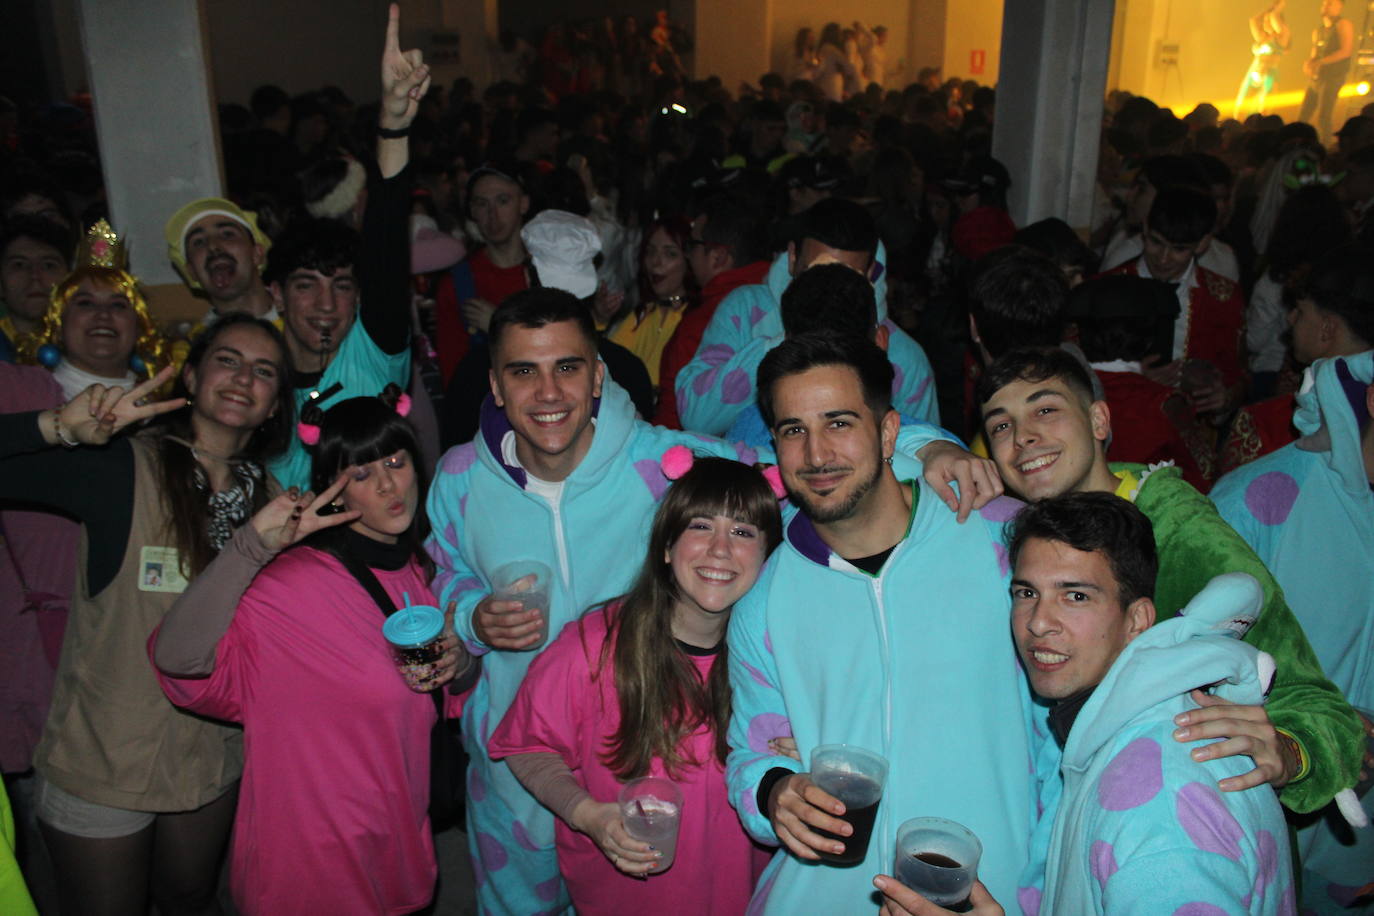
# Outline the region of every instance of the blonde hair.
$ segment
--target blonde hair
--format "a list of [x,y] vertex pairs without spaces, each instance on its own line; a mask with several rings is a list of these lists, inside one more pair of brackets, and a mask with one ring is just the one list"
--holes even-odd
[[123,270],[96,266],[81,266],[55,285],[49,296],[49,306],[42,319],[42,326],[38,332],[21,336],[16,343],[16,358],[19,363],[36,364],[40,362],[38,352],[43,346],[50,344],[62,348],[62,320],[68,305],[84,279],[103,287],[115,289],[127,298],[138,319],[139,333],[134,345],[134,354],[142,360],[144,377],[151,377],[171,362],[170,348],[154,323],[135,277]]

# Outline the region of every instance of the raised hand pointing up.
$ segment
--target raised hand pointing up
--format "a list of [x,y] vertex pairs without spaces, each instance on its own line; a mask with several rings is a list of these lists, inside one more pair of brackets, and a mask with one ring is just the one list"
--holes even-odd
[[430,69],[423,61],[422,52],[418,49],[401,51],[399,41],[399,29],[400,13],[398,5],[394,3],[389,6],[389,17],[381,66],[382,93],[380,122],[383,129],[398,130],[408,127],[418,111],[418,101],[425,95],[430,85]]

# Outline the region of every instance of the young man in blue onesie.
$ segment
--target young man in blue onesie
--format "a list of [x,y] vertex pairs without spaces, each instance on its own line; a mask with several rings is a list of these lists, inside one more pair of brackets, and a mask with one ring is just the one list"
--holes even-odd
[[903,415],[927,422],[939,422],[932,370],[926,355],[916,341],[887,319],[886,254],[871,216],[860,204],[838,199],[827,199],[811,207],[802,216],[802,237],[776,258],[763,284],[740,286],[722,300],[706,329],[695,357],[679,372],[676,382],[678,409],[683,428],[712,435],[725,435],[741,411],[755,400],[754,375],[764,355],[783,339],[784,330],[779,312],[781,297],[793,279],[812,265],[832,260],[847,265],[873,282],[879,321],[889,336],[888,354],[895,367],[892,395],[894,405]]
[[[890,866],[896,825],[915,815],[939,815],[966,822],[984,841],[984,878],[994,892],[1010,898],[1027,855],[1033,810],[1028,693],[1007,634],[1008,568],[1000,531],[1019,504],[1004,498],[994,500],[962,525],[923,480],[920,466],[896,449],[900,421],[891,404],[892,366],[879,346],[861,336],[805,335],[785,340],[763,358],[758,375],[759,405],[773,435],[782,479],[797,510],[787,522],[785,538],[753,588],[734,608],[728,638],[733,707],[727,777],[731,799],[749,833],[762,843],[781,846],[756,888],[750,913],[858,913],[873,907],[870,876]],[[847,869],[817,862],[817,851],[834,852],[842,843],[817,835],[816,828],[849,836],[841,804],[810,781],[802,763],[774,751],[773,739],[794,735],[801,762],[820,744],[849,743],[877,752],[888,760],[891,770],[863,865]]]
[[[1368,736],[1374,738],[1374,574],[1371,570],[1374,539],[1374,351],[1317,361],[1310,369],[1293,419],[1303,438],[1222,477],[1210,495],[1220,511],[1271,568],[1332,681],[1361,713]],[[1341,815],[1326,809],[1321,817],[1304,819],[1297,841],[1304,867],[1302,901],[1304,909],[1319,913],[1374,912],[1374,829],[1352,830]],[[1357,269],[1361,277],[1344,276],[1348,297],[1364,296],[1366,309],[1374,310],[1374,266],[1366,259]],[[1368,790],[1368,775],[1374,772],[1368,752],[1365,757],[1363,811],[1374,816],[1374,793]]]
[[[1232,703],[1261,704],[1274,673],[1274,659],[1239,641],[1263,607],[1264,594],[1254,578],[1238,572],[1213,578],[1179,615],[1156,625],[1153,594],[1158,561],[1150,522],[1135,506],[1108,493],[1083,491],[1029,505],[1012,524],[1012,632],[1033,691],[1048,707],[1053,739],[1041,751],[1038,777],[1062,787],[1048,796],[1029,871],[1043,874],[1043,884],[1022,888],[1016,898],[1024,913],[1063,914],[1203,913],[1293,914],[1295,902],[1286,827],[1280,806],[1272,791],[1220,792],[1217,779],[1244,774],[1250,763],[1236,756],[1197,761],[1172,736],[1175,713],[1194,707],[1191,690],[1212,685]],[[920,899],[886,875],[874,881],[889,897],[887,912],[926,915],[949,912]],[[976,914],[1002,913],[983,887],[970,900]]]

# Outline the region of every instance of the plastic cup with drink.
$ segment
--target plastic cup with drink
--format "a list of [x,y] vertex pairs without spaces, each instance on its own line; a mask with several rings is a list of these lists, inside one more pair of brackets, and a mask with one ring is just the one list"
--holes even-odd
[[537,642],[527,647],[527,651],[542,647],[548,641],[550,624],[549,597],[552,572],[546,564],[532,560],[522,560],[509,563],[496,570],[492,578],[493,584],[492,598],[496,600],[520,602],[524,611],[537,609],[541,612],[539,638]]
[[445,619],[443,613],[436,607],[410,604],[408,593],[403,593],[405,606],[387,617],[382,628],[394,661],[409,687],[418,692],[426,692],[436,688],[439,674],[438,662],[445,652],[442,643]]
[[848,837],[836,835],[814,827],[816,834],[844,843],[844,852],[837,854],[817,851],[823,861],[833,865],[852,866],[861,863],[865,858],[888,771],[888,762],[879,754],[860,747],[844,744],[833,744],[814,747],[810,757],[810,779],[818,787],[844,804],[847,811],[838,817],[852,825],[853,833]]
[[972,886],[977,877],[977,867],[982,851],[981,842],[967,827],[946,819],[933,817],[921,817],[906,821],[898,828],[893,874],[902,884],[940,906],[955,912],[967,912],[970,908],[969,897]]
[[658,874],[669,868],[674,862],[683,802],[682,793],[674,783],[661,777],[642,777],[625,784],[620,792],[618,801],[626,831],[632,838],[648,844],[661,855],[657,866],[650,874]]

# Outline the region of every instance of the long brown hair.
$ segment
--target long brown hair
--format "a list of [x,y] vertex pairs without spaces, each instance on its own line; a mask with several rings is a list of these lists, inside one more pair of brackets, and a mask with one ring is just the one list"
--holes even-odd
[[678,645],[672,631],[673,612],[681,593],[666,555],[694,517],[724,515],[756,526],[765,542],[765,557],[781,540],[779,503],[761,474],[750,466],[722,458],[697,458],[690,470],[672,485],[654,517],[645,562],[631,590],[624,596],[603,643],[599,673],[611,662],[621,721],[602,759],[621,780],[646,775],[654,758],[660,758],[670,774],[707,761],[685,759],[680,746],[703,724],[710,726],[715,740],[715,757],[723,764],[728,753],[726,735],[731,709],[727,651],[723,643],[706,681]]
[[[190,407],[162,415],[155,428],[161,433],[158,444],[162,501],[168,518],[168,532],[178,551],[182,574],[188,579],[202,571],[217,554],[209,539],[209,496],[196,485],[198,462],[191,449],[180,443],[194,441]],[[278,375],[277,410],[256,429],[241,453],[232,457],[262,464],[285,450],[295,429],[295,405],[285,339],[271,322],[244,314],[231,314],[220,319],[195,340],[184,363],[199,370],[216,339],[229,328],[248,324],[264,332],[275,344],[279,354],[276,367]],[[252,504],[248,510],[249,518],[269,501],[267,474],[254,490]],[[173,386],[172,397],[189,397],[194,394],[187,388],[184,367]]]

